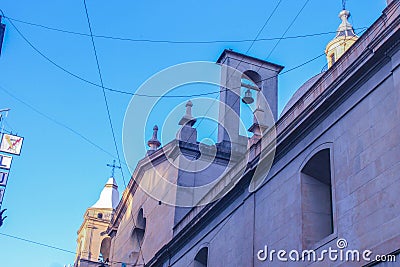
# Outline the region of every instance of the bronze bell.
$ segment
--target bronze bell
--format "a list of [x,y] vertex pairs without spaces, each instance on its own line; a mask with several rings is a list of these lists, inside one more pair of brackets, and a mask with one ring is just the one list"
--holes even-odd
[[247,89],[246,93],[245,91],[245,95],[242,99],[242,102],[246,104],[252,104],[254,101],[254,97],[253,99],[252,94],[250,90],[251,89]]

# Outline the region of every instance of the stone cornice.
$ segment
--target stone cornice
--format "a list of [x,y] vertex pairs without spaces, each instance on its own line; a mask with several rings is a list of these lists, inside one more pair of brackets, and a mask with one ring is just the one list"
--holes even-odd
[[259,63],[259,64],[267,67],[268,66],[272,67],[273,69],[274,70],[279,73],[284,67],[280,65],[273,63],[257,58],[253,57],[240,53],[230,50],[225,49],[218,59],[217,62],[218,63],[222,63],[223,65],[223,60],[226,58],[231,58],[237,60],[243,60],[243,58],[249,58]]

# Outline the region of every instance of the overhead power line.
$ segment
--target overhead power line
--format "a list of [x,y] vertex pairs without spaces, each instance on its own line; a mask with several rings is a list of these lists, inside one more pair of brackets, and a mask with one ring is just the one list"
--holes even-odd
[[[10,238],[36,245],[52,249],[64,252],[75,255],[76,253],[70,250],[69,250],[51,245],[45,243],[39,242],[29,239],[18,237],[16,236],[3,233],[0,233],[0,235]],[[112,260],[113,261],[109,261],[109,263],[119,263],[119,264],[123,263],[122,261],[118,261]],[[143,266],[143,264],[137,264],[133,265],[129,264],[132,266]]]
[[[93,86],[103,88],[108,91],[116,93],[134,96],[153,98],[185,98],[198,97],[217,94],[221,92],[221,90],[211,92],[195,94],[187,95],[154,95],[135,93],[127,91],[117,89],[98,84],[87,79],[67,69],[56,62],[44,53],[33,44],[20,30],[12,21],[9,17],[4,16],[10,23],[16,31],[27,44],[36,52],[47,61],[62,71],[75,78]],[[368,27],[363,27],[361,29],[365,29]],[[335,32],[329,32],[332,33],[337,33]],[[255,40],[251,40],[252,42]],[[95,37],[95,35],[92,36]],[[260,40],[262,39],[257,39]]]
[[[306,34],[283,37],[258,38],[254,39],[237,39],[215,40],[196,40],[192,41],[186,40],[179,40],[157,39],[140,39],[127,37],[104,35],[93,35],[94,38],[110,39],[111,40],[122,41],[150,43],[155,43],[178,44],[202,44],[225,43],[238,43],[255,42],[270,41],[290,39],[295,39],[312,37],[324,35],[335,34],[337,31],[326,31],[328,32],[323,32]],[[7,16],[4,16],[6,19],[23,24],[41,28],[48,30],[74,35],[90,37],[90,34],[58,28],[48,26],[18,19]],[[367,27],[361,27],[354,30],[361,30]]]
[[[115,133],[112,121],[106,93],[104,86],[102,75],[97,52],[94,40],[90,19],[87,6],[86,0],[83,0],[85,11],[91,39],[93,49],[96,61],[97,68],[102,88],[105,104],[109,122],[110,127],[114,144],[117,155],[118,163],[119,161],[119,166],[121,166],[121,161],[119,153],[118,146],[116,140]],[[147,265],[146,264],[143,253],[141,244],[140,243],[139,236],[137,236],[139,247],[139,253],[141,256],[143,263],[143,265]],[[125,189],[127,185],[125,181],[124,173],[122,168],[120,168],[121,173]],[[131,213],[133,225],[135,229],[136,228],[136,224],[133,217],[133,214]]]
[[75,130],[64,123],[59,121],[51,116],[38,109],[24,100],[23,100],[11,93],[12,90],[4,88],[4,86],[0,85],[0,90],[1,90],[12,98],[24,105],[36,113],[54,123],[62,127],[79,137],[86,142],[97,148],[108,155],[114,158],[116,158],[114,155],[100,146],[92,141],[91,140],[91,139],[85,136],[76,130]]
[[[280,73],[268,78],[262,79],[256,82],[260,82],[275,78],[286,73],[290,72],[307,64],[325,55],[325,53],[323,53],[299,65]],[[306,0],[305,4],[304,4],[295,17],[290,24],[288,28],[287,28],[282,36],[283,37],[294,23],[302,11],[308,3],[311,0]],[[281,2],[282,1],[279,1],[273,12],[266,22],[272,17],[273,13],[274,13]],[[281,41],[279,40],[271,51],[267,57],[268,60],[268,58],[279,43]],[[210,139],[212,135],[213,135],[218,128],[218,126],[213,129],[213,130],[209,136]],[[232,106],[234,106],[240,98],[239,96],[235,101]],[[257,72],[261,69],[262,66],[259,66]],[[224,118],[225,120],[226,115],[225,113]]]
[[35,51],[42,57],[47,61],[59,69],[71,76],[81,81],[100,88],[113,92],[123,94],[134,96],[146,97],[155,98],[180,98],[195,97],[209,95],[218,93],[220,92],[214,92],[198,94],[188,95],[153,95],[134,93],[126,91],[110,88],[100,84],[98,84],[80,76],[65,68],[53,60],[37,48],[19,29],[12,21],[7,18],[10,23],[25,42]]
[[43,243],[35,241],[28,239],[23,238],[11,235],[3,233],[0,233],[0,235],[15,239],[37,245],[53,249],[65,252],[72,254],[75,254],[75,252],[65,249]]
[[[264,81],[278,77],[280,75],[287,73],[307,64],[325,55],[325,53],[322,54],[297,66],[279,74],[257,81],[258,82]],[[279,0],[272,12],[266,20],[262,27],[261,28],[258,32],[254,40],[256,40],[260,35],[270,20],[277,10],[279,6],[283,0]],[[210,110],[214,103],[211,103],[205,114],[201,118],[199,122],[195,128],[197,129],[206,116],[207,114]],[[244,61],[245,56],[243,55],[238,63],[235,68],[236,69],[238,68],[240,64]],[[209,135],[208,138],[211,138],[212,136],[218,128],[218,124]],[[190,134],[190,136],[183,142],[187,143],[193,135],[194,131]],[[250,51],[254,43],[253,41],[252,43],[248,49],[247,49],[246,53]],[[240,98],[238,96],[232,106],[234,106],[236,103]],[[223,120],[227,117],[225,113],[222,119]],[[170,164],[167,169],[167,172],[172,165],[172,164]],[[227,78],[228,82],[232,75],[228,77]],[[177,181],[181,178],[178,176]],[[226,89],[229,90],[234,89],[236,88],[232,88],[230,89]],[[257,72],[258,72],[261,67],[260,66]],[[237,87],[240,88],[241,86]],[[187,165],[186,168],[188,167]]]
[[[119,165],[120,166],[121,166],[121,162],[117,143],[116,141],[114,128],[112,122],[109,105],[108,102],[102,76],[101,70],[99,62],[96,48],[93,36],[93,34],[86,2],[86,0],[84,0],[84,6],[88,25],[90,33],[93,51],[95,56],[96,62],[96,64],[102,89],[104,99],[110,127],[115,148]],[[120,168],[124,185],[125,188],[126,184],[124,174],[122,168]]]
[[[15,91],[15,89],[6,89],[4,86],[0,85],[0,89],[12,98],[24,105],[28,108],[45,118],[54,123],[64,128],[79,137],[84,141],[90,144],[95,147],[101,151],[114,158],[117,159],[114,155],[97,144],[95,143],[89,138],[85,136],[81,133],[62,122],[61,122],[49,115],[35,107],[33,105],[11,93]],[[306,61],[296,66],[286,70],[280,73],[279,75],[283,75],[289,72],[293,71],[306,65],[312,62],[325,55],[325,53],[323,53]],[[260,80],[263,81],[270,78]],[[275,79],[275,76],[271,77]],[[185,97],[190,97],[189,95]]]
[[279,44],[285,37],[286,33],[288,32],[295,22],[301,13],[307,5],[308,4],[310,0],[306,0],[302,7],[298,12],[294,18],[284,32],[281,37],[282,38],[279,38],[277,42],[270,52],[266,58],[268,59]]
[[[10,92],[16,90],[12,89],[6,89],[4,86],[0,85],[0,89],[12,98],[19,102],[43,117],[56,124],[62,127],[81,138],[84,141],[88,143],[97,148],[108,155],[114,158],[116,158],[113,154],[103,148],[92,141],[87,137],[82,134],[78,131],[74,129],[62,122],[61,122],[42,111],[35,107],[29,103],[27,101],[23,100],[12,93]],[[325,55],[325,53],[324,53],[315,57],[285,71],[280,73],[279,75],[282,75],[295,70],[304,66],[308,64]],[[267,79],[263,79],[262,81],[269,79],[268,77]],[[275,76],[271,77],[275,79]]]
[[[276,12],[278,8],[283,0],[279,0],[270,14],[267,18],[263,25],[259,30],[256,35],[256,36],[252,41],[249,47],[244,54],[247,54],[251,49],[271,19]],[[198,123],[196,128],[198,128],[203,121],[206,116],[211,109],[213,105],[213,103],[211,103],[204,116],[202,117]],[[236,70],[243,61],[245,57],[244,55],[243,55],[236,66]],[[233,74],[232,72],[232,75],[227,79],[226,84],[230,80]],[[190,140],[194,132],[193,131],[187,140]],[[218,97],[218,94],[215,98],[215,101]],[[218,93],[223,92],[221,89]],[[224,89],[224,91],[228,90],[229,89]]]

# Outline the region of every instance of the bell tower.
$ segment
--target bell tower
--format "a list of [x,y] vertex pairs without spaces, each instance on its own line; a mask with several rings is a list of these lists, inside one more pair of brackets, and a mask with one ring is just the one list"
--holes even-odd
[[118,187],[114,178],[110,177],[103,189],[97,202],[87,210],[84,216],[84,220],[78,231],[76,257],[74,267],[95,267],[99,266],[99,259],[102,259],[105,263],[108,260],[110,251],[111,241],[110,237],[106,235],[107,226],[108,227],[115,209],[119,201]]
[[[262,94],[264,97],[257,97],[256,102],[256,107],[264,110],[269,108],[272,114],[273,119],[277,120],[278,94],[278,74],[282,71],[283,67],[266,61],[229,50],[225,50],[216,62],[221,65],[221,84],[226,88],[221,88],[220,95],[220,99],[219,120],[220,124],[218,130],[218,142],[232,144],[247,144],[247,139],[239,135],[240,102],[242,101],[247,104],[255,102],[253,97]],[[241,87],[247,89],[243,98],[241,96]],[[266,123],[272,124],[275,122],[267,122]],[[268,102],[265,103],[264,99]]]

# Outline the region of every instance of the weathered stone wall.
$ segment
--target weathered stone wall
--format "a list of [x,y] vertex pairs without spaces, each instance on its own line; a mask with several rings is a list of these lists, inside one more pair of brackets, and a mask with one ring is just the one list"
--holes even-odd
[[[142,263],[142,254],[145,261],[147,261],[153,257],[158,250],[172,238],[172,229],[174,222],[175,211],[173,207],[164,203],[159,204],[159,202],[151,197],[139,187],[132,198],[131,194],[128,202],[126,211],[118,228],[116,235],[112,240],[111,253],[112,266],[121,266],[122,262],[130,266],[129,263],[133,263],[138,256],[139,259],[138,263]],[[168,168],[169,162],[164,162],[146,171],[141,179],[145,180],[149,180],[162,175],[165,177],[176,177],[176,168]],[[140,209],[143,209],[143,215],[146,220],[146,224],[143,242],[141,245],[142,252],[138,254],[137,243],[137,237],[132,236],[133,230],[138,224],[137,220]]]
[[[230,205],[225,208],[211,223],[170,259],[171,266],[192,266],[195,255],[204,245],[209,247],[208,266],[266,266],[271,263],[256,260],[256,253],[266,245],[269,249],[302,250],[302,203],[300,170],[306,159],[315,153],[323,145],[329,144],[332,149],[332,169],[334,233],[323,240],[314,247],[318,252],[329,247],[336,249],[337,238],[345,238],[348,243],[348,249],[371,250],[374,254],[388,254],[400,249],[400,206],[398,202],[400,194],[400,79],[399,64],[400,52],[392,52],[389,58],[372,70],[374,74],[361,80],[355,91],[312,129],[291,149],[273,165],[266,183],[252,196],[246,191]],[[359,266],[360,263],[338,263],[330,264],[345,266]],[[287,266],[287,264],[275,261],[272,266]],[[314,265],[327,267],[326,262]],[[307,265],[299,262],[300,266]]]

